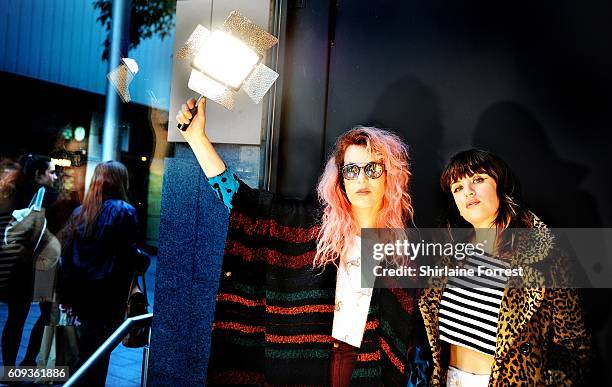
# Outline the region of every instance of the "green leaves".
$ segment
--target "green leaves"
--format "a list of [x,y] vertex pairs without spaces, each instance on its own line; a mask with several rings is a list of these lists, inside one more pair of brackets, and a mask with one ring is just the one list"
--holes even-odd
[[[174,26],[175,0],[132,0],[131,4],[129,44],[128,49],[132,49],[138,46],[142,40],[158,35],[163,39],[170,34]],[[108,33],[104,43],[104,50],[102,56],[102,60],[106,61],[109,59],[110,37],[110,33],[112,17],[112,0],[94,0],[93,5],[100,13],[97,19]]]

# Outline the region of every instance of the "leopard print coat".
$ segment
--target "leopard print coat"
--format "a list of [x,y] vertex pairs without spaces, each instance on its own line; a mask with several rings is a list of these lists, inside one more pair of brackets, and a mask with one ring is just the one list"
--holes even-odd
[[[582,385],[587,374],[591,355],[591,336],[585,327],[580,297],[576,289],[558,287],[522,289],[509,287],[505,291],[502,301],[497,331],[497,341],[489,386]],[[530,241],[521,243],[517,250],[516,259],[522,259],[521,263],[528,274],[534,278],[548,274],[553,278],[562,278],[568,274],[564,269],[562,252],[556,248],[554,238],[543,222],[534,216],[534,232]],[[448,348],[439,340],[438,321],[439,309],[443,291],[443,286],[425,289],[419,301],[419,305],[432,354],[433,366],[430,385],[437,386],[445,385],[448,359],[442,348]],[[546,259],[556,263],[545,267],[552,267],[551,273],[538,272],[537,266]]]

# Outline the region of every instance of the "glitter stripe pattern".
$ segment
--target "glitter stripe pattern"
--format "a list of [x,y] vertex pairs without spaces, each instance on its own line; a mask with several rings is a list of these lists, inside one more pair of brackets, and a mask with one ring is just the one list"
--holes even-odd
[[[312,217],[319,213],[298,203],[283,200],[278,202],[273,195],[264,191],[253,190],[241,183],[231,202],[230,221],[215,312],[207,382],[215,384],[288,385],[329,385],[329,364],[331,357],[333,340],[331,336],[335,304],[336,268],[332,265],[317,273],[312,269],[318,220]],[[367,385],[393,384],[404,378],[408,339],[412,337],[410,323],[415,295],[405,290],[393,292],[388,289],[376,289],[373,294],[361,346],[358,351],[352,384]]]

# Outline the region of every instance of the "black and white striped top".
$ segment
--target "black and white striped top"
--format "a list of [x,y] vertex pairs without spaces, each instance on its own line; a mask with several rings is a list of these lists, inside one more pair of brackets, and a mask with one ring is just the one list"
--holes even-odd
[[[508,278],[503,276],[475,276],[473,277],[450,277],[447,285],[444,291],[440,307],[439,322],[440,339],[449,343],[469,348],[491,356],[495,354],[497,327],[500,307]],[[501,269],[508,268],[508,264],[496,258],[486,255],[472,255],[465,258],[465,269],[474,269],[478,274],[478,266]]]

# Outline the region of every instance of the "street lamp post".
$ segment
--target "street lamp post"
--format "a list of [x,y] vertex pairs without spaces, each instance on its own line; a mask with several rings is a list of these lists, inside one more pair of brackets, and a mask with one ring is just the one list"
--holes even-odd
[[[113,0],[111,34],[109,53],[109,71],[120,65],[122,57],[127,57],[130,38],[129,33],[131,0]],[[111,83],[107,81],[106,94],[106,100],[102,144],[102,161],[118,159],[119,139],[119,125],[121,106],[121,101],[119,96]]]

